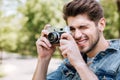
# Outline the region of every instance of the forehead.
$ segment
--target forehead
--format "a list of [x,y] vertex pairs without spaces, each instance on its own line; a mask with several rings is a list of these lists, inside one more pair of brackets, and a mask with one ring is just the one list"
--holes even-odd
[[79,15],[75,16],[76,17],[72,16],[68,17],[67,22],[68,25],[71,26],[76,26],[86,24],[95,23],[89,19],[87,15]]

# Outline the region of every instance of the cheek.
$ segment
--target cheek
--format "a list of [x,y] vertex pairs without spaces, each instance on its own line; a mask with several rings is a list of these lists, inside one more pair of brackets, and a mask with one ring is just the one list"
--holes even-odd
[[96,29],[90,29],[88,30],[87,30],[84,32],[88,37],[90,41],[94,41],[99,35],[99,31]]
[[94,35],[94,31],[90,29],[86,29],[88,30],[85,30],[81,33],[88,35],[86,36],[90,36]]

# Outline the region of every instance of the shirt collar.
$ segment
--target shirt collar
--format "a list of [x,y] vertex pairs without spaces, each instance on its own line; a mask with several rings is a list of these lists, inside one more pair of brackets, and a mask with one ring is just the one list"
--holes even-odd
[[109,42],[109,47],[106,49],[112,51],[116,51],[120,50],[120,39],[111,39],[113,40],[108,40]]

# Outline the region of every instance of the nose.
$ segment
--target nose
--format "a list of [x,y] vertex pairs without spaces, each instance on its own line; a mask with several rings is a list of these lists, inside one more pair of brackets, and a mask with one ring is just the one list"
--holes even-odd
[[82,32],[81,31],[77,29],[76,31],[75,29],[74,36],[75,39],[80,39],[82,35]]

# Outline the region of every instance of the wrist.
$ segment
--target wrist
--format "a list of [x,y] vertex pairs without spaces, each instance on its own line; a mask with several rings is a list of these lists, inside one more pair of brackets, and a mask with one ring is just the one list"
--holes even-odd
[[89,69],[86,63],[82,62],[80,62],[80,63],[75,65],[75,68],[80,76],[82,80],[98,80],[97,76]]
[[51,59],[52,58],[47,59],[49,58],[38,58],[38,64],[46,66],[48,66]]
[[48,67],[50,60],[49,60],[38,58],[37,69],[36,71],[38,75],[38,78],[41,78],[41,80],[46,80],[47,70],[48,72]]
[[37,67],[36,68],[33,78],[33,80],[46,80],[46,77],[49,63],[50,59],[47,59],[38,57]]
[[38,61],[50,62],[49,61],[51,60],[51,56],[44,57],[38,56]]
[[74,63],[74,67],[77,69],[75,70],[79,69],[81,69],[79,70],[83,69],[87,67],[87,64],[84,62],[79,62],[75,64]]

